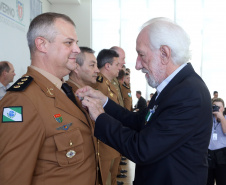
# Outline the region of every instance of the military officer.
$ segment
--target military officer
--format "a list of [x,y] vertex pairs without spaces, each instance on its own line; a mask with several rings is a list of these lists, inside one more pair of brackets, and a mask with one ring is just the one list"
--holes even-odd
[[70,71],[75,69],[76,65],[75,61],[76,57],[80,50],[77,44],[78,41],[74,22],[66,15],[55,13],[45,13],[34,18],[30,24],[27,36],[31,57],[31,63],[26,74],[13,85],[1,101],[0,108],[1,112],[0,133],[0,177],[1,185],[68,185],[74,184],[85,185],[95,185],[97,181],[97,167],[92,124],[78,107],[68,98],[61,88],[63,77],[69,74]]
[[[125,66],[125,52],[122,48],[117,46],[114,46],[109,49],[111,49],[115,51],[116,51],[119,56],[119,61],[120,71],[123,70],[124,72]],[[114,78],[112,81],[112,83],[115,87],[116,88],[119,101],[119,104],[123,107],[125,107],[124,102],[124,98],[123,98],[121,86],[117,78]],[[123,178],[127,177],[126,175],[121,173],[122,172],[128,172],[125,170],[123,170],[119,164],[126,165],[127,163],[123,161],[121,161],[121,157],[117,159],[116,158],[114,165],[119,167],[118,168],[117,177]]]
[[[77,55],[76,60],[76,68],[70,72],[68,81],[67,82],[72,88],[74,93],[75,92],[76,92],[78,88],[84,87],[85,85],[89,85],[96,84],[97,73],[98,74],[99,73],[99,69],[97,67],[97,61],[95,55],[94,57],[94,52],[95,51],[90,48],[86,47],[80,47],[81,52]],[[95,144],[97,157],[97,163],[100,163],[99,157],[99,152],[100,154],[99,147],[99,141],[95,140]],[[100,169],[100,164],[99,165],[98,169],[102,170],[98,172],[98,183],[102,185],[102,181],[100,172],[105,174],[105,169],[101,168]],[[90,120],[90,118],[88,113],[81,105],[81,103],[78,99],[78,105],[81,110],[85,113],[86,117]]]
[[[118,93],[114,86],[111,82],[114,78],[118,76],[119,70],[120,68],[118,59],[119,55],[113,50],[108,49],[104,49],[99,52],[99,53],[97,57],[97,64],[100,71],[96,80],[97,82],[95,86],[93,86],[94,88],[99,90],[104,94],[117,103],[119,103],[118,94]],[[117,183],[116,179],[118,168],[113,165],[114,164],[114,160],[121,156],[120,155],[115,149],[114,149],[108,146],[101,142],[100,141],[99,147],[100,145],[100,157],[101,167],[109,170],[105,170],[105,172],[102,176],[104,183],[109,184],[116,185]],[[109,173],[111,176],[111,183],[109,183]]]
[[130,77],[129,73],[125,73],[124,70],[120,70],[118,77],[118,80],[120,84],[120,88],[122,93],[124,105],[124,109],[125,108],[129,110],[132,111],[132,99],[131,92],[129,84],[130,84]]

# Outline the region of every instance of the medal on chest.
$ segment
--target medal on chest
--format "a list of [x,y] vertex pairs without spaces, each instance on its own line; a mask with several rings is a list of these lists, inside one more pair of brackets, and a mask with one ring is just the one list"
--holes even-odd
[[157,110],[158,105],[154,105],[152,109],[149,109],[149,110],[146,116],[145,117],[145,125],[148,123],[151,117],[155,112],[156,108]]

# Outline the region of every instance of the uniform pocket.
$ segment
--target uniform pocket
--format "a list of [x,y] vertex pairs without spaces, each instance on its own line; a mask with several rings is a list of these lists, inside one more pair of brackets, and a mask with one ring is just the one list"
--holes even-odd
[[80,163],[84,160],[84,154],[83,143],[84,143],[82,135],[79,129],[78,128],[62,133],[58,134],[54,136],[54,140],[57,148],[56,155],[57,160],[60,166],[68,166]]

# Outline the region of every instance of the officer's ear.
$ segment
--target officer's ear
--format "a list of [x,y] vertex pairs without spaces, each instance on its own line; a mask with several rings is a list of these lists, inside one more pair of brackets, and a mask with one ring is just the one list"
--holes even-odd
[[110,69],[110,63],[106,63],[104,66],[107,71],[111,70]]
[[171,58],[171,48],[166,45],[162,45],[159,50],[160,50],[160,53],[161,63],[164,65],[168,64]]
[[49,44],[49,43],[45,38],[41,37],[37,37],[35,40],[35,43],[37,50],[41,51],[39,52],[47,53],[47,48]]
[[76,62],[76,66],[74,71],[75,71],[76,74],[77,72],[77,75],[80,69],[80,65]]

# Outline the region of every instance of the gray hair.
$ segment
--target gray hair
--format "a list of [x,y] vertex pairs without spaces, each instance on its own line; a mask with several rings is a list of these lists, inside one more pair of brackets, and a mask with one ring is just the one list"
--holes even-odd
[[46,39],[50,42],[53,42],[57,34],[57,31],[54,25],[56,19],[62,19],[70,23],[74,26],[75,26],[74,22],[67,16],[63,14],[56,13],[50,12],[45,13],[41,14],[34,18],[30,24],[29,29],[27,34],[27,38],[28,44],[30,51],[31,55],[36,49],[35,43],[35,39],[38,37],[42,37]]
[[188,62],[191,57],[190,51],[189,46],[190,48],[190,39],[188,35],[183,29],[183,28],[173,22],[169,19],[160,17],[161,18],[155,18],[150,20],[143,25],[141,29],[146,28],[148,29],[150,45],[151,50],[159,49],[161,46],[165,45],[171,48],[171,53],[172,59],[175,65],[180,65],[185,63]]
[[81,67],[84,63],[85,57],[84,53],[91,53],[91,54],[95,53],[95,51],[88,47],[80,47],[80,51],[81,51],[76,57],[76,63],[78,63]]

